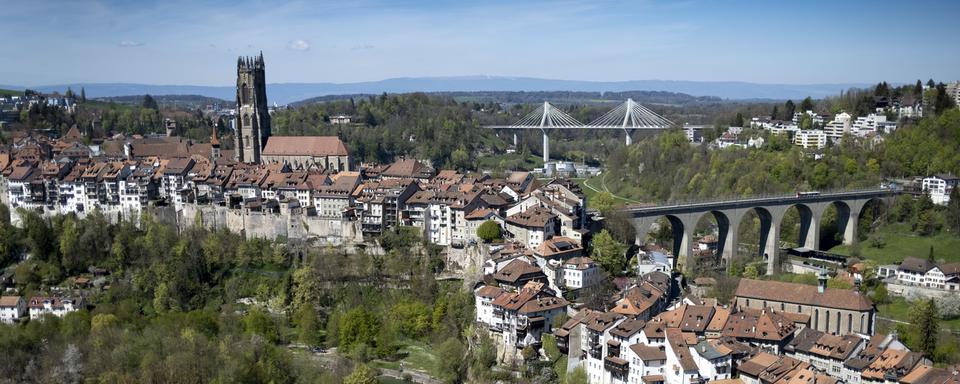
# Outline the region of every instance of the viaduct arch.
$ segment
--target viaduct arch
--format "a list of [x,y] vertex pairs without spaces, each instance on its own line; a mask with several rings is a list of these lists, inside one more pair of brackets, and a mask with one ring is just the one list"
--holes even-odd
[[739,243],[737,234],[740,223],[748,212],[755,211],[760,220],[759,254],[767,263],[767,274],[772,273],[779,260],[779,242],[782,219],[789,208],[797,207],[800,218],[800,237],[798,242],[808,249],[820,250],[820,226],[825,211],[832,205],[836,207],[840,232],[843,236],[843,244],[851,245],[857,242],[859,217],[864,207],[874,199],[889,206],[898,192],[884,189],[789,195],[652,206],[629,206],[624,209],[636,230],[636,245],[642,245],[652,226],[659,218],[666,217],[670,223],[674,237],[673,251],[677,269],[687,273],[692,272],[693,262],[692,248],[695,228],[700,219],[706,215],[714,215],[718,226],[718,252],[726,266],[736,254]]

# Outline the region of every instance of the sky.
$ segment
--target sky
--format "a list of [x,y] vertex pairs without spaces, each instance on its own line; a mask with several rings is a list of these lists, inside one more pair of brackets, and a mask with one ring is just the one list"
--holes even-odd
[[483,75],[602,81],[649,80],[739,81],[786,84],[912,82],[917,79],[960,80],[960,23],[956,22],[960,1],[845,0],[841,1],[560,0],[548,1],[490,0],[478,1],[383,0],[275,2],[271,1],[53,1],[7,1],[0,12],[0,84],[31,86],[76,83],[137,83],[175,85],[232,85],[237,57],[264,52],[268,83],[334,82],[344,83],[406,77],[470,76]]

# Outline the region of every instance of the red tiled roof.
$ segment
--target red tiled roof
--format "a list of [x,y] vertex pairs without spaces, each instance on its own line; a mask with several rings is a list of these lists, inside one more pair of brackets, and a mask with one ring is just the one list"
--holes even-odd
[[762,280],[741,279],[735,296],[739,297],[800,304],[858,311],[867,311],[873,309],[873,304],[868,298],[856,291],[847,289],[828,288],[822,293],[818,293],[818,287],[804,284]]
[[343,142],[337,136],[272,136],[267,139],[267,142],[262,152],[263,156],[348,156],[349,152]]

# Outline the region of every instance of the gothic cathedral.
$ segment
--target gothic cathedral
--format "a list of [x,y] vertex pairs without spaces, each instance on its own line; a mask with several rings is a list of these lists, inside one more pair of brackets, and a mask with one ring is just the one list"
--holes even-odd
[[237,106],[236,123],[237,131],[235,135],[236,144],[235,149],[238,162],[257,164],[261,162],[261,153],[271,133],[271,127],[265,88],[265,75],[262,51],[258,57],[239,57],[237,65]]

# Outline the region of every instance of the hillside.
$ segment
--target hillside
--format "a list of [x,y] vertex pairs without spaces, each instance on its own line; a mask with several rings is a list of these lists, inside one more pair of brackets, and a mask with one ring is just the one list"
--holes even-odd
[[0,89],[0,96],[17,95],[21,95],[24,93],[21,91],[6,89]]
[[[398,93],[421,92],[522,92],[541,91],[586,92],[621,92],[633,90],[673,92],[699,96],[711,96],[726,99],[801,99],[807,96],[820,98],[836,94],[847,89],[868,86],[858,83],[826,84],[765,84],[744,82],[655,80],[599,81],[565,80],[519,77],[475,76],[395,78],[382,80],[350,83],[274,83],[267,86],[269,103],[285,104],[325,95]],[[85,89],[88,97],[93,98],[150,94],[155,95],[201,95],[229,100],[234,97],[234,86],[155,85],[130,83],[78,83],[38,86],[29,87],[42,92],[64,92],[69,86],[73,89]],[[21,89],[25,87],[0,85],[0,88]]]
[[[682,93],[659,91],[641,91],[636,90],[621,92],[585,92],[563,91],[534,91],[530,92],[518,91],[432,92],[428,94],[452,98],[460,102],[474,102],[485,103],[492,102],[512,104],[524,104],[539,103],[547,100],[557,104],[606,104],[623,102],[626,98],[631,98],[637,102],[649,104],[682,105],[704,103],[719,103],[726,102],[721,98],[709,96],[694,96]],[[356,94],[352,95],[329,95],[310,98],[290,104],[294,106],[353,98],[364,98],[374,95],[368,94]]]
[[[202,108],[207,105],[214,104],[219,104],[225,106],[230,106],[235,102],[217,98],[199,95],[151,95],[157,102],[162,107],[182,109],[191,109]],[[102,97],[97,100],[122,104],[139,105],[143,102],[144,95],[132,95],[130,96]]]

